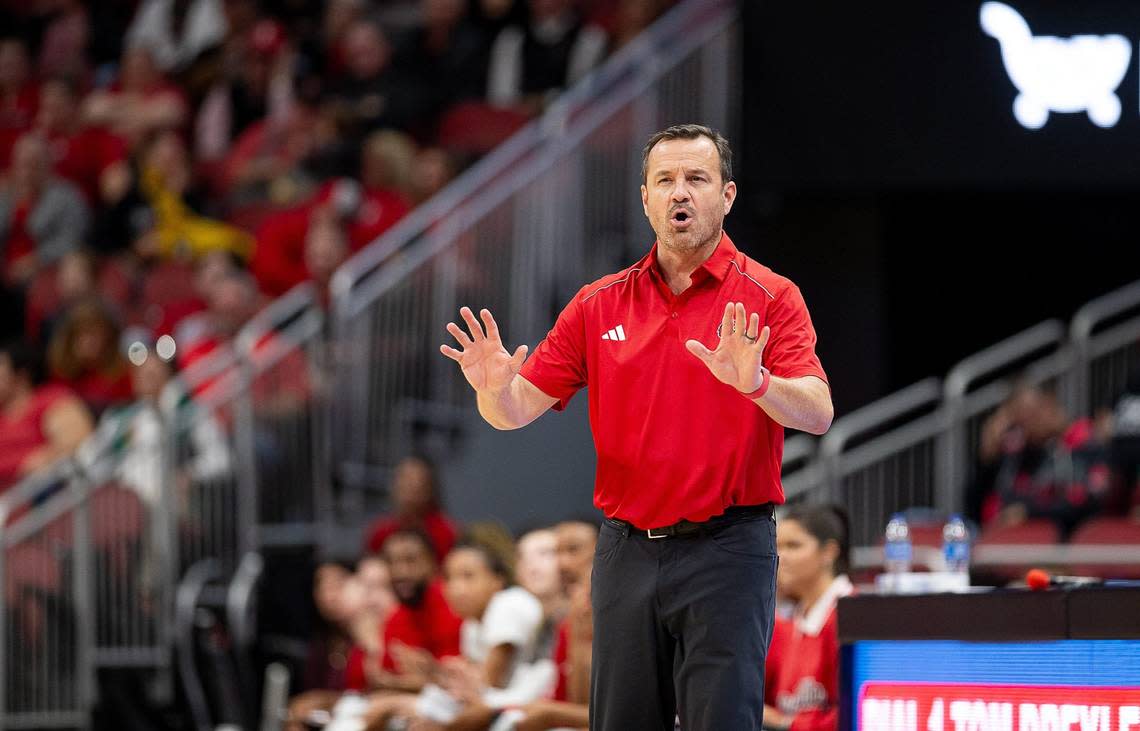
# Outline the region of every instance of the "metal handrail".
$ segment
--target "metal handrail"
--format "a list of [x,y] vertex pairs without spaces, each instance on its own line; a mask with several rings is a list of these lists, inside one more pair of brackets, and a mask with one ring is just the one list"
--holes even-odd
[[1069,330],[1073,342],[1080,342],[1090,337],[1097,326],[1115,316],[1134,308],[1140,308],[1140,279],[1112,292],[1092,300],[1080,308],[1074,316]]
[[856,436],[896,420],[903,416],[929,406],[938,404],[942,394],[941,381],[932,376],[837,419],[820,443],[820,456],[825,459],[837,457]]
[[948,400],[956,399],[964,395],[977,380],[1015,362],[1019,359],[1050,346],[1059,346],[1063,344],[1065,335],[1065,328],[1060,320],[1052,319],[1040,323],[962,360],[952,368],[945,380],[945,395]]

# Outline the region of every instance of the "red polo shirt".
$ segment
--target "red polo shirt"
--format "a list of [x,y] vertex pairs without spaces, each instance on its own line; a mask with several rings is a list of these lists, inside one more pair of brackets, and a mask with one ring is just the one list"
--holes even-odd
[[816,376],[828,381],[815,351],[816,335],[800,290],[790,281],[739,252],[726,234],[710,258],[692,274],[692,285],[679,295],[672,294],[657,265],[656,246],[635,265],[583,287],[560,315],[552,330],[522,367],[521,375],[549,396],[560,399],[554,408],[561,411],[579,388],[588,387],[590,420],[597,453],[595,504],[607,516],[627,520],[639,528],[663,527],[684,519],[704,521],[731,506],[784,501],[780,477],[784,428],[732,387],[722,383],[684,346],[687,339],[697,339],[713,350],[719,341],[717,331],[727,302],[740,301],[772,330],[762,361],[776,377]]

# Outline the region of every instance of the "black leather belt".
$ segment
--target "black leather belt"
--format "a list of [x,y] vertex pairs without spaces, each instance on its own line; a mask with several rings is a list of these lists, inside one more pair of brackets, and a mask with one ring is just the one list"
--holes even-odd
[[643,530],[626,521],[615,518],[606,518],[607,522],[622,531],[626,535],[635,535],[653,539],[688,536],[711,531],[736,523],[771,517],[774,510],[774,503],[769,502],[760,505],[744,506],[733,506],[726,509],[724,513],[702,522],[683,520],[668,526]]

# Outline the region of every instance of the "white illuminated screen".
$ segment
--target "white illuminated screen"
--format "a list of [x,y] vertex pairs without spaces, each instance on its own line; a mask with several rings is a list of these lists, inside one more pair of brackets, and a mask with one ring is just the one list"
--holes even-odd
[[1115,126],[1121,115],[1121,103],[1115,92],[1127,71],[1132,56],[1131,41],[1122,35],[1078,35],[1066,38],[1051,36],[1033,36],[1027,22],[1014,8],[999,2],[984,2],[978,15],[983,31],[999,41],[1005,70],[1019,93],[1013,103],[1013,113],[1018,122],[1027,129],[1040,129],[1048,122],[1050,112],[1072,113],[1084,112],[1095,125],[1104,128]]

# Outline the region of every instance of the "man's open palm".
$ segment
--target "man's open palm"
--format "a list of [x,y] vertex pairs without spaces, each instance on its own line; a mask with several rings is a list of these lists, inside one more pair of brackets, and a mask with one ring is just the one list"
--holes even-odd
[[469,307],[461,307],[460,314],[468,327],[469,333],[452,321],[447,324],[446,329],[458,342],[462,349],[456,349],[447,345],[440,345],[441,353],[460,364],[462,372],[475,391],[496,390],[508,387],[525,360],[528,347],[521,344],[512,355],[505,349],[495,320],[487,309],[482,309],[480,314],[486,329],[478,321]]
[[759,388],[762,380],[761,368],[763,352],[770,336],[770,328],[765,326],[761,332],[759,328],[759,314],[753,313],[746,319],[746,311],[743,303],[728,302],[725,308],[720,329],[720,339],[716,349],[711,351],[696,339],[686,340],[686,347],[692,354],[701,359],[717,379],[745,393],[750,393]]

